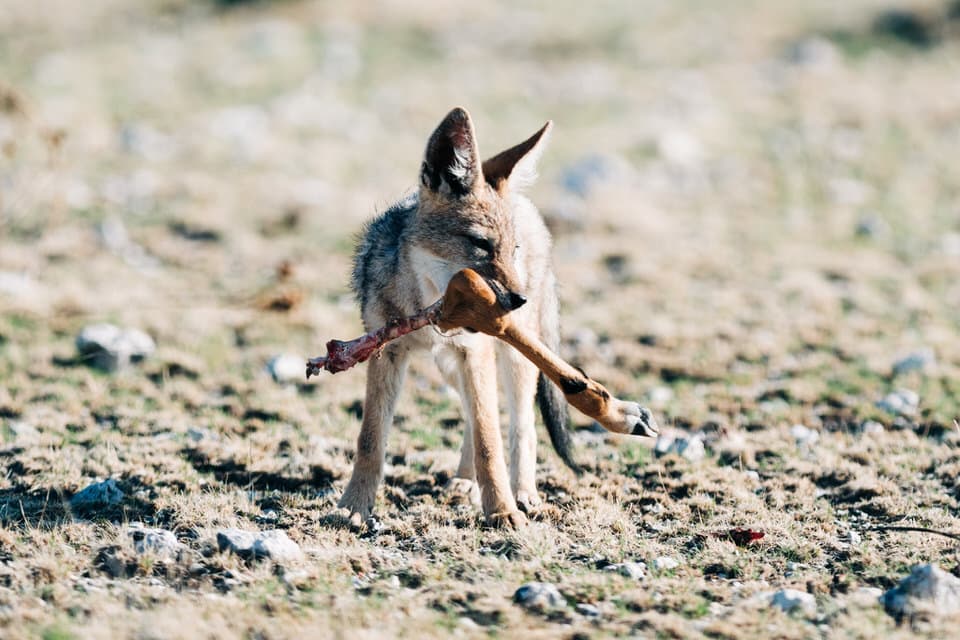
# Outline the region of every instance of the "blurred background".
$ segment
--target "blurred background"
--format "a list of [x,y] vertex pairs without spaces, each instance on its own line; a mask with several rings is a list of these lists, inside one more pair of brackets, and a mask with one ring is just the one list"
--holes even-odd
[[[613,388],[650,401],[668,422],[743,424],[759,417],[854,426],[870,416],[890,424],[903,417],[949,426],[956,413],[960,356],[960,171],[960,3],[938,1],[774,1],[510,2],[452,3],[182,0],[4,0],[0,18],[0,390],[0,404],[19,415],[50,406],[83,410],[92,372],[70,366],[78,331],[103,320],[147,331],[159,347],[150,371],[171,383],[165,387],[128,380],[108,384],[100,400],[111,403],[125,384],[170,412],[195,415],[225,379],[268,404],[275,393],[297,428],[314,429],[311,414],[333,412],[359,398],[363,371],[316,383],[324,394],[277,389],[264,364],[279,354],[317,355],[328,337],[351,338],[361,326],[347,286],[353,239],[365,220],[414,188],[425,139],[449,108],[462,104],[472,112],[484,156],[514,144],[553,118],[556,130],[532,195],[553,229],[564,308],[565,353]],[[921,396],[912,413],[887,412],[878,402],[901,387]],[[416,393],[429,395],[438,382],[427,366],[415,374]]]

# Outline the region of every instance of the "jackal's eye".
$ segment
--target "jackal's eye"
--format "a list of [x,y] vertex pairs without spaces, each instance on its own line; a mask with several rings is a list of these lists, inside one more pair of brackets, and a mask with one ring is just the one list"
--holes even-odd
[[465,235],[464,236],[472,246],[485,254],[490,255],[493,251],[493,245],[491,241],[485,237],[472,235]]

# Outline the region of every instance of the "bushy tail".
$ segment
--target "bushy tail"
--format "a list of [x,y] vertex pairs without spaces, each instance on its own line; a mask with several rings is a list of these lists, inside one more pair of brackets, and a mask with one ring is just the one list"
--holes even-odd
[[550,437],[551,442],[558,455],[569,468],[579,475],[584,471],[572,457],[572,442],[568,428],[569,414],[566,400],[560,389],[543,374],[539,373],[536,397],[540,411]]
[[[572,457],[572,440],[568,429],[569,419],[568,405],[562,391],[541,372],[538,378],[536,398],[545,425],[549,434],[552,445],[565,464],[578,475],[584,471]],[[556,285],[551,274],[548,279],[541,315],[541,340],[554,352],[559,353],[560,336],[559,321],[559,303],[556,291]]]

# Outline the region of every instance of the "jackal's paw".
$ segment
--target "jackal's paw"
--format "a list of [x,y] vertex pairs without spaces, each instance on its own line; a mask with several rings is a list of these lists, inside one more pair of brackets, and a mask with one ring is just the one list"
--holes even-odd
[[542,502],[535,489],[527,490],[519,489],[516,493],[516,501],[519,509],[525,513],[529,514],[535,511],[541,506]]
[[366,521],[371,518],[376,496],[376,485],[372,483],[350,481],[343,495],[338,503],[338,508],[349,510],[352,520]]
[[467,478],[457,477],[453,477],[445,486],[444,491],[455,500],[466,500],[475,507],[479,508],[481,504],[481,496],[478,484],[474,481]]
[[618,400],[613,408],[622,433],[638,436],[656,437],[659,432],[659,427],[650,410],[634,402]]
[[513,511],[506,511],[490,514],[486,516],[487,523],[492,526],[498,528],[515,529],[513,530],[524,528],[528,523],[527,515],[518,510]]

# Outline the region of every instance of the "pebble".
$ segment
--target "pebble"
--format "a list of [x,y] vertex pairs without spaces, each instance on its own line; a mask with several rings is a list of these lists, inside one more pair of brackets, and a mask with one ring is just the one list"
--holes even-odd
[[932,614],[938,616],[949,616],[960,614],[960,579],[932,564],[924,564],[913,568],[910,575],[902,580],[897,586],[889,590],[881,597],[881,601],[888,613],[899,619],[920,614]]
[[639,581],[645,578],[647,566],[644,562],[625,562],[608,565],[603,569],[606,571],[615,572],[624,577]]
[[817,442],[820,436],[818,432],[801,424],[794,424],[790,430],[791,436],[794,438],[798,445],[807,446],[811,446]]
[[172,532],[164,529],[150,528],[145,528],[141,526],[131,526],[127,533],[133,541],[135,551],[140,554],[152,553],[159,556],[170,557],[175,557],[183,547]]
[[530,610],[543,611],[564,607],[566,603],[556,586],[551,583],[537,582],[531,582],[523,585],[515,592],[513,598],[514,602]]
[[677,454],[691,462],[695,462],[703,459],[706,453],[702,438],[698,436],[681,436],[669,433],[663,433],[658,436],[654,449],[655,454],[659,457],[671,454]]
[[648,402],[656,408],[663,408],[674,398],[674,392],[670,387],[664,386],[657,386],[650,389],[647,394]]
[[656,571],[665,571],[675,569],[680,566],[680,562],[674,558],[669,556],[662,556],[654,559],[652,565]]
[[917,393],[911,390],[900,389],[886,395],[884,398],[876,403],[877,407],[893,415],[911,416],[916,414],[919,406],[919,397]]
[[217,543],[220,551],[230,551],[242,557],[257,559],[267,558],[280,562],[300,559],[303,555],[299,545],[288,537],[285,531],[277,529],[259,532],[251,532],[233,528],[217,531]]
[[806,592],[793,589],[781,589],[773,594],[770,598],[770,605],[788,613],[799,611],[807,615],[816,615],[816,601],[813,595]]
[[110,372],[116,371],[143,360],[154,352],[156,347],[154,340],[146,333],[137,329],[123,329],[112,324],[102,323],[85,326],[76,339],[76,347],[83,362],[91,366]]
[[601,613],[598,607],[592,604],[586,603],[580,603],[576,605],[576,612],[584,617],[597,619],[601,617]]
[[12,420],[7,423],[7,427],[14,437],[14,441],[19,444],[31,444],[37,442],[40,437],[40,432],[30,423],[18,420]]
[[282,354],[274,357],[268,362],[267,369],[277,384],[286,384],[305,381],[305,372],[306,360],[302,357],[290,354]]
[[70,500],[70,505],[75,508],[116,505],[123,501],[124,494],[117,484],[115,480],[111,478],[105,481],[91,484],[73,496]]
[[884,426],[880,423],[876,421],[870,420],[865,420],[861,425],[861,432],[864,434],[874,435],[879,434],[884,432],[885,430]]
[[900,375],[915,371],[922,371],[936,365],[936,358],[933,349],[929,348],[924,348],[911,353],[897,360],[892,367],[892,372],[894,376]]

